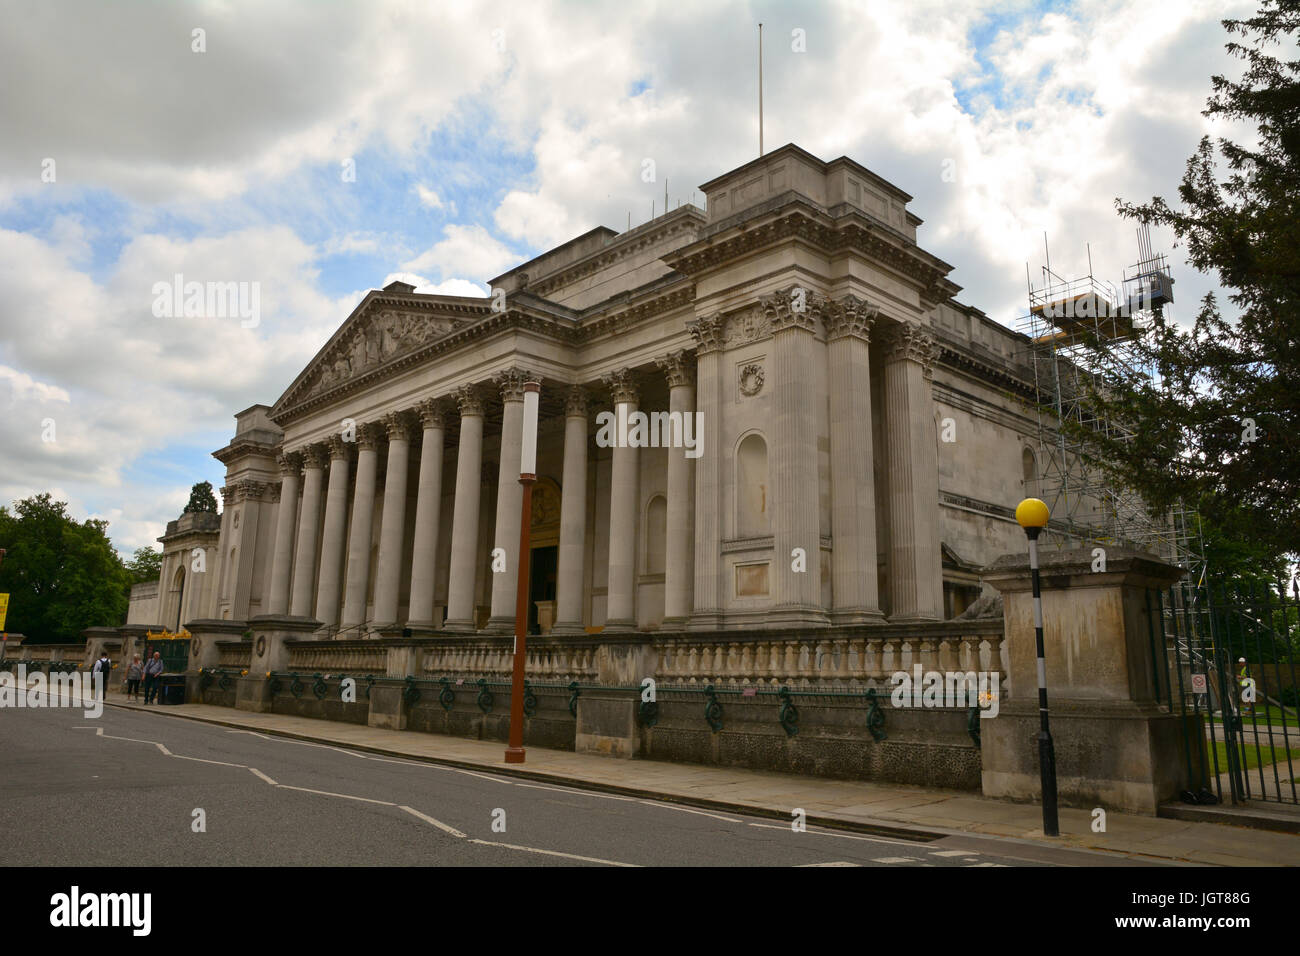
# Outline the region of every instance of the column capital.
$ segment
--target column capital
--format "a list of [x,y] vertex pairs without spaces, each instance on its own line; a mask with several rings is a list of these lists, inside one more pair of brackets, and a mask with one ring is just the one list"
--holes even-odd
[[[298,475],[302,467],[302,456],[297,452],[281,451],[277,456],[276,460],[282,477],[292,477]],[[233,492],[234,488],[228,489],[222,488],[223,495],[229,490]]]
[[460,386],[456,391],[455,398],[461,417],[474,416],[483,417],[485,410],[485,404],[474,385],[467,384]]
[[884,338],[885,358],[887,362],[904,361],[912,361],[922,365],[927,379],[932,375],[933,363],[939,352],[934,337],[928,330],[920,326],[908,324],[903,324],[893,327]]
[[825,309],[825,297],[806,287],[796,285],[760,297],[760,305],[774,333],[794,328],[815,333],[817,329],[816,319]]
[[684,324],[695,340],[697,355],[721,350],[725,342],[725,320],[721,313],[716,313],[711,315],[689,320]]
[[565,401],[565,411],[566,417],[581,417],[585,419],[588,415],[590,398],[587,389],[581,385],[572,385],[566,390]]
[[235,499],[235,488],[232,486],[227,486],[223,485],[219,490],[223,501],[223,509],[228,507],[234,503]]
[[328,450],[326,445],[322,443],[314,443],[301,448],[304,469],[322,469],[328,464]]
[[350,456],[352,443],[343,440],[342,436],[338,434],[332,434],[326,441],[326,443],[331,461],[342,461],[347,460]]
[[495,372],[491,379],[499,388],[503,402],[523,402],[524,386],[527,382],[541,382],[540,376],[526,369],[513,367]]
[[447,414],[445,403],[442,398],[427,398],[418,403],[415,407],[415,412],[419,417],[424,428],[437,427],[445,427]]
[[854,337],[866,342],[870,342],[870,332],[879,314],[878,308],[865,300],[851,294],[829,302],[823,314],[829,342],[846,337]]
[[395,411],[385,415],[382,420],[382,425],[389,441],[410,441],[414,430],[414,423],[410,414],[405,411]]
[[695,366],[691,359],[690,353],[685,350],[678,350],[656,359],[656,363],[667,379],[670,388],[693,385],[695,376]]
[[378,422],[358,423],[356,430],[356,444],[359,450],[376,450],[383,441],[385,436],[385,430]]
[[639,401],[639,389],[633,372],[629,368],[625,367],[602,375],[602,382],[611,391],[614,404],[631,403],[636,405]]

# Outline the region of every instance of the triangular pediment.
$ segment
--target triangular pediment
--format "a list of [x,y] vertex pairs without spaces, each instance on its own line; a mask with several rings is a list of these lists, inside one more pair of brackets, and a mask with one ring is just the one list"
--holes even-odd
[[269,417],[276,419],[284,412],[333,392],[347,389],[372,373],[405,359],[489,315],[492,299],[486,298],[425,295],[386,291],[371,291],[273,406]]

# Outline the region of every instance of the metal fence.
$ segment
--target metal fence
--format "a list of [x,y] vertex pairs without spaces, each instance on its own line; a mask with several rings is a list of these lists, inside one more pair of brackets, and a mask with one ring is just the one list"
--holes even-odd
[[1180,585],[1165,591],[1148,591],[1147,603],[1157,698],[1183,719],[1182,743],[1190,772],[1181,798],[1188,803],[1242,802],[1256,800],[1300,804],[1300,720],[1297,716],[1300,645],[1300,593],[1287,594],[1284,586],[1212,583],[1202,586]]

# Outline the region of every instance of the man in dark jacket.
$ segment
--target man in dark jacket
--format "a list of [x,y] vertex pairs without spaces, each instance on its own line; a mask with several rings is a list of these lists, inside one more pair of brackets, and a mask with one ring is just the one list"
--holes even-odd
[[159,652],[155,651],[154,655],[145,666],[144,672],[145,688],[145,704],[147,705],[153,702],[155,696],[159,691],[160,679],[164,669],[164,665]]
[[97,692],[105,697],[111,676],[112,663],[105,649],[92,668],[92,674],[96,675]]

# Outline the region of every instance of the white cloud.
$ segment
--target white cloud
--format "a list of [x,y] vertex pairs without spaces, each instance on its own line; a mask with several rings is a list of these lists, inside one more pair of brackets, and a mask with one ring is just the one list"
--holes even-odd
[[442,239],[420,255],[401,265],[402,270],[423,272],[434,271],[444,277],[459,274],[467,274],[479,277],[484,281],[493,278],[517,264],[521,257],[491,235],[481,226],[447,225],[444,230]]

